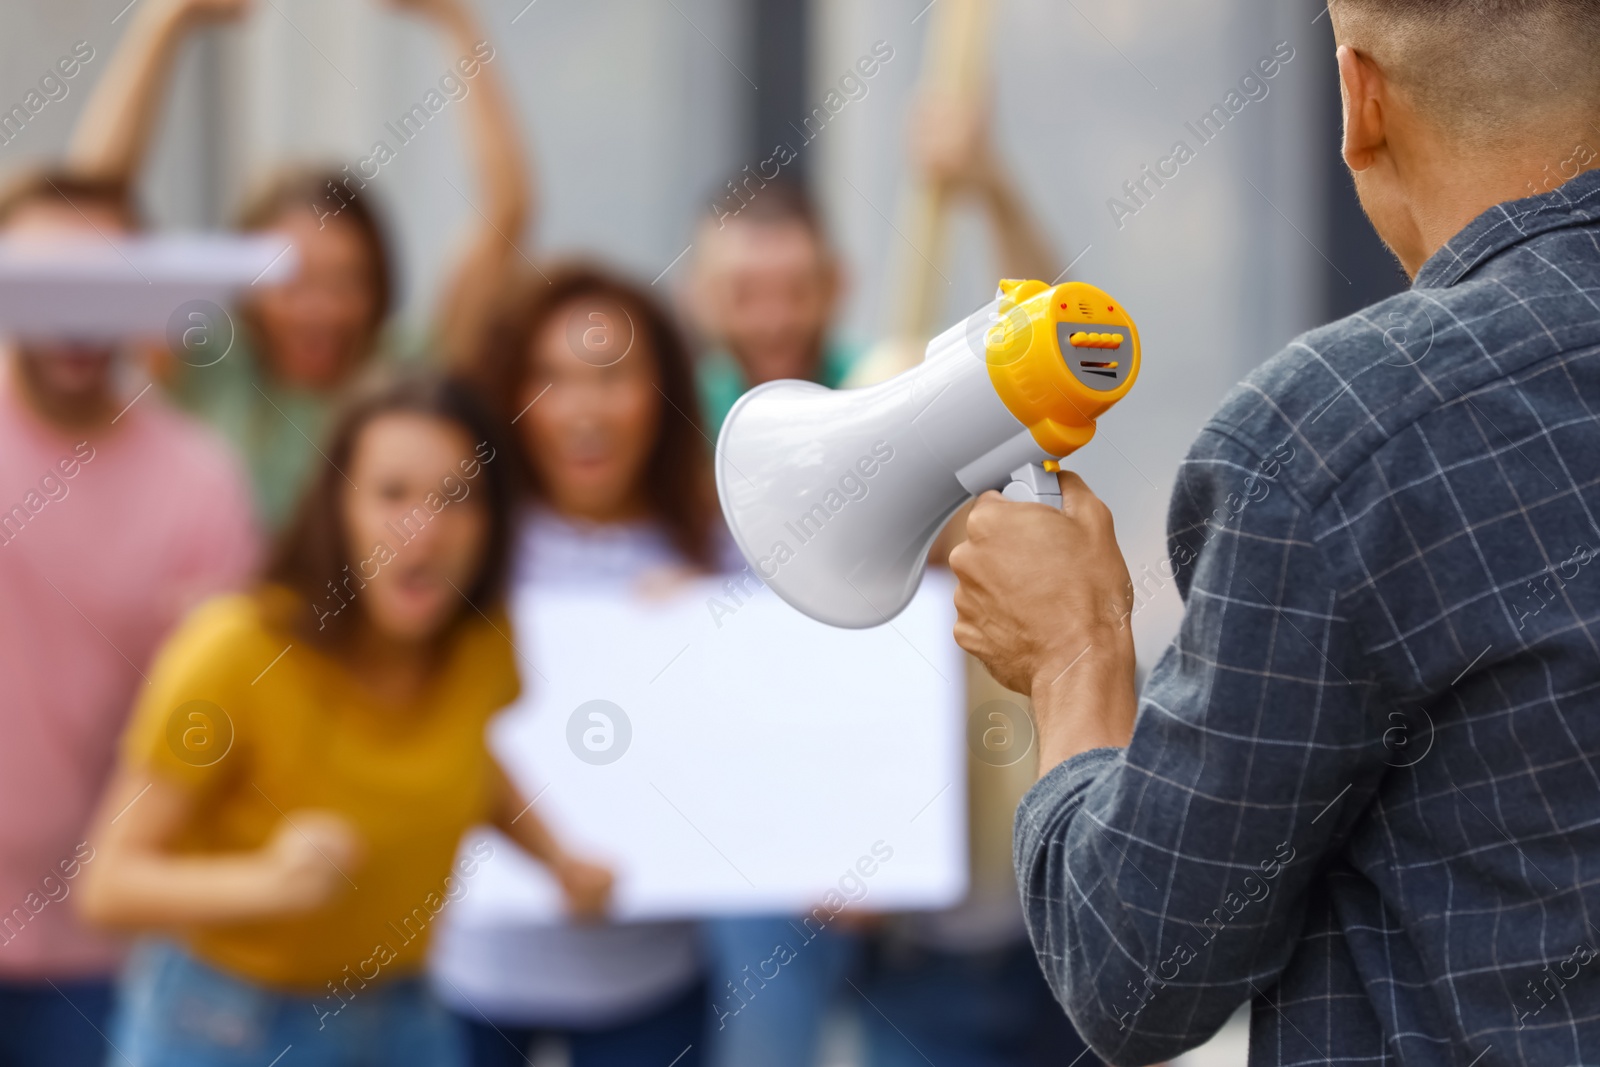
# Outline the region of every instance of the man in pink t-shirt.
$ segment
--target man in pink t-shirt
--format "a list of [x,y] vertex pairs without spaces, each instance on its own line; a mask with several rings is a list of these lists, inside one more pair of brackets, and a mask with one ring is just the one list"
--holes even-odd
[[[247,582],[257,555],[257,541],[243,472],[220,439],[165,404],[158,390],[141,391],[134,366],[116,347],[78,342],[0,342],[0,1064],[101,1065],[106,1058],[102,1028],[120,948],[114,939],[79,922],[71,898],[74,878],[96,853],[85,827],[113,758],[124,718],[164,637],[188,607],[210,594]],[[106,239],[129,230],[131,211],[119,188],[60,174],[39,174],[0,199],[0,237]]]

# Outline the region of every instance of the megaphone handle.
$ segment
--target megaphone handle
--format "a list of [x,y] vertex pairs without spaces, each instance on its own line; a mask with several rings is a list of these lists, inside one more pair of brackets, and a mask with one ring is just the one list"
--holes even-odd
[[1001,493],[1008,500],[1046,504],[1060,509],[1062,502],[1059,483],[1056,475],[1038,464],[1027,464],[1011,472],[1011,480]]

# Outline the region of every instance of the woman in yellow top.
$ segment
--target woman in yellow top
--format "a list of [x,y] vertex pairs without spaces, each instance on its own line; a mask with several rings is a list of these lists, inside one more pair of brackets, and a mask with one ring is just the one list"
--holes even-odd
[[509,537],[511,469],[494,424],[463,385],[422,372],[373,384],[353,397],[337,420],[321,471],[278,548],[264,584],[252,594],[213,600],[188,620],[160,655],[125,738],[122,759],[89,839],[96,853],[83,864],[78,898],[91,919],[172,936],[140,945],[129,963],[111,1041],[135,1067],[262,1067],[285,1055],[284,1065],[451,1065],[459,1062],[456,1031],[417,979],[437,914],[447,902],[473,892],[473,875],[494,857],[487,847],[456,860],[459,838],[474,823],[492,823],[552,870],[577,915],[597,916],[610,893],[611,874],[564,852],[485,748],[484,723],[519,693],[517,664],[502,600]]

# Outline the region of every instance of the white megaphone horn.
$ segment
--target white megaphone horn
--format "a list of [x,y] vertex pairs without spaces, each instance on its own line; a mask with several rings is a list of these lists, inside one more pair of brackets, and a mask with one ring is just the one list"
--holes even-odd
[[772,381],[745,393],[726,418],[717,443],[716,480],[728,527],[754,571],[788,603],[819,622],[860,629],[888,622],[910,602],[920,582],[930,545],[952,514],[972,496],[998,488],[1009,498],[1059,504],[1058,460],[1091,440],[1097,418],[1131,389],[1139,370],[1138,330],[1118,302],[1096,287],[1074,281],[1053,287],[1037,281],[1002,281],[997,300],[933,339],[921,364],[875,386],[837,391],[802,381]]

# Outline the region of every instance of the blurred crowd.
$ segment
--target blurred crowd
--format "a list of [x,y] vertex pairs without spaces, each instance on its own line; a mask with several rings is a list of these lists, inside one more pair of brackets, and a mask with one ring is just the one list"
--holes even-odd
[[[0,856],[0,1065],[521,1064],[555,1041],[575,1066],[813,1067],[829,1020],[848,1017],[866,1063],[956,1066],[1091,1063],[1047,989],[1028,944],[1009,871],[1010,811],[1027,769],[972,792],[972,895],[948,913],[847,916],[813,936],[791,915],[630,924],[606,920],[615,873],[561,841],[517,787],[551,754],[490,755],[484,728],[528,686],[507,605],[513,593],[573,588],[615,592],[686,575],[743,569],[720,520],[710,473],[711,443],[735,399],[754,384],[788,377],[841,386],[865,354],[832,329],[844,277],[820,215],[799,184],[765,182],[733,213],[713,207],[698,224],[686,300],[676,307],[606,263],[545,260],[515,243],[538,222],[534,168],[485,37],[464,0],[395,0],[449,40],[479,196],[421,335],[395,327],[394,243],[361,169],[299,162],[259,178],[236,215],[236,229],[292,244],[297,264],[287,281],[254,285],[228,313],[232,348],[215,362],[144,342],[32,337],[7,339],[0,390]],[[135,188],[183,41],[200,25],[244,14],[248,0],[145,0],[92,92],[66,159],[10,178],[0,195],[0,239],[111,242],[142,231]],[[1005,274],[1053,279],[1056,265],[992,149],[981,109],[924,99],[910,144],[922,176],[985,206]],[[457,891],[492,855],[469,830],[492,826],[541,863],[561,887],[572,922],[511,928]]]

